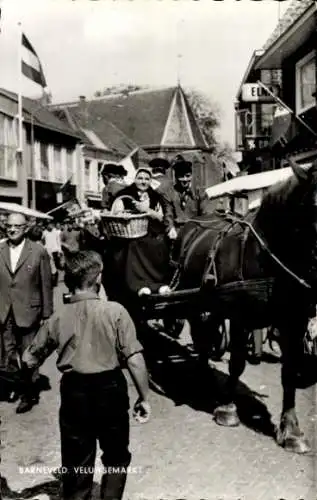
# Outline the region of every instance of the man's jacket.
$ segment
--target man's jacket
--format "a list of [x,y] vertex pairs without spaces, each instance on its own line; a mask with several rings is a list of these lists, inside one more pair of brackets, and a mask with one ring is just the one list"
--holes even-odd
[[185,223],[190,218],[206,214],[210,212],[209,200],[205,192],[201,190],[191,188],[185,193],[180,193],[175,186],[171,195],[168,206],[168,212],[166,216],[168,228],[175,227],[179,227]]
[[26,239],[14,273],[11,269],[10,250],[7,241],[0,243],[0,324],[4,324],[7,318],[10,308],[12,308],[15,321],[18,327],[29,328],[38,325],[41,320],[50,317],[53,311],[53,294],[50,261],[47,251],[41,244]]

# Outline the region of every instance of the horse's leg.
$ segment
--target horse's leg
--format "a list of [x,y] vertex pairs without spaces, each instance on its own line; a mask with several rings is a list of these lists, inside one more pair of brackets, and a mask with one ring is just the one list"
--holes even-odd
[[263,329],[254,329],[252,332],[252,341],[253,347],[252,351],[253,351],[249,358],[249,362],[252,364],[260,364],[262,356],[263,346]]
[[209,367],[209,360],[211,356],[212,350],[212,341],[213,335],[218,333],[219,323],[218,318],[208,317],[208,319],[204,318],[204,315],[196,314],[188,317],[188,319],[190,326],[190,331],[193,342],[194,348],[198,355],[198,364],[200,369],[204,370]]
[[224,396],[225,404],[215,409],[214,416],[216,422],[220,425],[229,426],[231,427],[239,425],[240,421],[238,416],[236,404],[235,403],[237,387],[240,377],[244,371],[246,363],[248,336],[248,331],[240,324],[238,322],[232,321],[230,327],[230,350],[231,352],[229,364],[229,375]]
[[282,361],[282,368],[283,404],[280,425],[276,437],[277,443],[288,451],[299,453],[305,453],[310,451],[310,446],[300,429],[295,408],[297,373],[301,355],[303,351],[303,339],[306,328],[307,321],[304,317],[302,321],[288,321],[284,324],[279,326],[281,338]]

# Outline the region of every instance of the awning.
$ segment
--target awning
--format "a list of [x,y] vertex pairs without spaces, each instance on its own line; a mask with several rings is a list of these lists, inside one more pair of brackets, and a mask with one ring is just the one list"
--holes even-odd
[[42,212],[35,210],[29,208],[15,203],[5,202],[0,202],[0,210],[2,210],[13,213],[19,213],[23,214],[27,217],[33,217],[39,219],[53,220],[52,219],[50,215],[42,213]]
[[[228,181],[213,186],[206,189],[206,194],[210,199],[246,191],[251,191],[266,188],[281,181],[284,181],[293,175],[293,171],[291,167],[288,167],[280,169],[262,172],[257,174],[246,175],[237,177]],[[300,166],[306,169],[311,168],[311,163]]]
[[304,9],[302,14],[294,23],[290,17],[289,25],[265,51],[255,64],[255,69],[280,69],[283,61],[303,45],[315,32],[315,15],[316,9],[314,1],[307,9],[307,3],[302,2],[298,2],[298,8]]

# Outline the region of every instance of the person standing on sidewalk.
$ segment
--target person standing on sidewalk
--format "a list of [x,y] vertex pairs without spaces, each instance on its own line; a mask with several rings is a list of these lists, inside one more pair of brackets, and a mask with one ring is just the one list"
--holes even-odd
[[[27,226],[25,215],[18,213],[13,213],[8,216],[7,227],[7,240],[0,244],[0,356],[1,368],[5,371],[10,371],[13,365],[18,372],[23,352],[33,339],[42,321],[50,317],[53,311],[53,295],[51,283],[51,275],[49,257],[43,246],[26,238]],[[16,410],[17,414],[29,411],[39,401],[33,383],[21,396],[20,402]],[[38,377],[38,373],[34,373],[33,381]]]
[[77,253],[80,249],[81,232],[77,224],[69,222],[62,232],[60,237],[61,241],[61,247],[63,252],[66,259],[70,256]]
[[57,367],[63,373],[60,386],[61,402],[59,418],[61,439],[62,471],[67,470],[62,474],[63,500],[82,500],[91,498],[96,452],[96,444],[98,439],[102,454],[102,461],[104,469],[101,485],[101,497],[105,500],[121,500],[124,491],[128,469],[131,459],[129,448],[129,402],[126,380],[120,368],[120,359],[125,362],[135,384],[139,397],[134,406],[134,417],[142,422],[147,421],[150,414],[150,406],[148,402],[148,378],[141,345],[137,339],[134,324],[126,309],[118,303],[100,299],[98,293],[101,281],[102,261],[98,253],[91,251],[81,251],[68,259],[65,271],[65,283],[72,282],[74,290],[69,303],[63,305],[42,327],[32,344],[24,353],[23,360],[28,370],[40,366],[49,355],[56,349],[58,354]]
[[58,271],[57,269],[59,265],[59,260],[61,252],[61,245],[60,232],[56,229],[52,223],[49,223],[43,233],[43,239],[44,245],[50,257],[51,269],[52,274],[53,286],[57,286],[58,282]]

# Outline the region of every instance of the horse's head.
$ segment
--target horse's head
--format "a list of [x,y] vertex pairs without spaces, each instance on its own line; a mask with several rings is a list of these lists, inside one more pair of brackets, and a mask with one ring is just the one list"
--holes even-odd
[[271,251],[287,266],[299,276],[317,287],[317,161],[309,169],[305,169],[289,158],[289,164],[295,174],[286,180],[271,187],[263,199],[255,221],[258,228],[265,238]]
[[[286,209],[289,205],[289,213],[291,217],[291,222],[293,222],[293,229],[295,236],[294,258],[298,261],[298,267],[300,271],[302,269],[307,278],[314,286],[317,285],[317,161],[315,161],[309,169],[305,169],[299,165],[290,158],[287,158],[292,169],[297,182],[294,186],[293,191],[289,192],[289,203],[286,202]],[[295,252],[298,252],[297,257]]]

